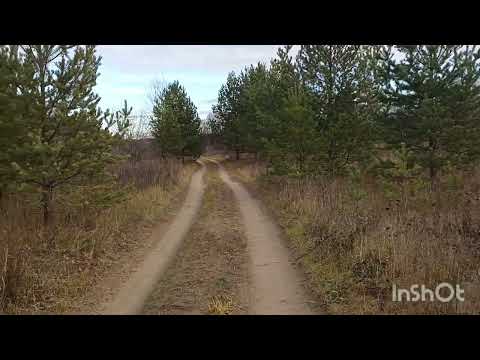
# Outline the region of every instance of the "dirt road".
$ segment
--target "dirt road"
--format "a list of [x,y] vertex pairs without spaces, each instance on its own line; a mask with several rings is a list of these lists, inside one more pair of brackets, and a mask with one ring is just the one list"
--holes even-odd
[[248,266],[247,241],[243,232],[240,213],[233,194],[229,187],[220,179],[216,165],[206,163],[207,170],[204,177],[206,186],[202,204],[197,220],[190,230],[178,251],[176,257],[155,287],[146,302],[142,314],[154,315],[163,314],[187,314],[191,315],[206,314],[248,314]]
[[294,267],[290,264],[288,251],[281,240],[278,229],[272,221],[262,211],[256,200],[252,198],[245,188],[240,184],[232,181],[228,174],[217,161],[206,158],[219,166],[220,178],[232,189],[239,204],[245,230],[248,241],[248,250],[250,258],[250,267],[251,281],[249,314],[313,314],[308,306],[301,283],[301,278]]
[[187,196],[183,205],[179,212],[158,244],[144,261],[141,265],[140,269],[132,276],[122,288],[112,303],[107,305],[104,314],[135,314],[140,312],[146,299],[176,253],[183,239],[187,233],[197,214],[201,203],[204,190],[203,176],[205,171],[204,165],[200,162],[203,168],[196,172],[192,178]]
[[104,314],[205,314],[209,313],[248,314],[312,314],[302,284],[302,278],[289,260],[288,250],[281,238],[277,227],[262,210],[260,205],[241,184],[232,181],[225,169],[214,159],[203,157],[202,168],[193,176],[185,202],[166,232],[156,246],[141,264],[139,269],[120,290],[114,300],[105,307]]

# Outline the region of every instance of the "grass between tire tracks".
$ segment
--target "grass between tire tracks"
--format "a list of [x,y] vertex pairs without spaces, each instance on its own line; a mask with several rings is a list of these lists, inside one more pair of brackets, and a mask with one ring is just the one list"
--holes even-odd
[[207,164],[207,170],[204,180],[207,184],[202,205],[197,219],[187,235],[177,255],[148,299],[144,308],[143,314],[215,314],[219,315],[236,314],[244,314],[247,310],[247,278],[248,274],[247,263],[246,242],[240,222],[241,217],[232,192],[220,179],[215,165]]

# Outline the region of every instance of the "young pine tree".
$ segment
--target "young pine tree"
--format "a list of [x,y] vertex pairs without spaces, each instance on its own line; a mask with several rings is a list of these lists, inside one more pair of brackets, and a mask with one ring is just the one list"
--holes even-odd
[[372,95],[370,97],[368,84],[370,71],[365,50],[362,46],[352,45],[306,45],[301,47],[297,57],[297,63],[302,80],[313,96],[313,107],[320,136],[318,140],[319,148],[318,157],[323,169],[330,175],[341,174],[350,166],[367,160],[371,152],[373,141]]
[[314,113],[309,103],[309,97],[302,85],[298,83],[295,87],[289,90],[271,121],[272,125],[273,133],[266,146],[271,164],[276,173],[281,173],[292,174],[301,176],[314,172],[314,165],[312,162],[312,158],[318,149],[318,133],[315,120]]
[[168,154],[181,157],[183,161],[185,155],[199,156],[201,152],[201,139],[200,128],[201,122],[195,106],[184,89],[177,80],[164,88],[158,96],[154,100],[153,115],[151,119],[151,126],[153,135],[157,140],[163,155]]
[[212,110],[216,119],[216,129],[223,140],[225,145],[236,152],[236,159],[239,160],[240,152],[244,147],[245,139],[240,117],[240,109],[241,85],[240,78],[236,76],[234,72],[232,72],[228,75],[226,83],[222,85],[219,91],[217,104],[213,106]]
[[386,60],[383,73],[384,93],[384,100],[391,108],[385,123],[388,143],[397,148],[403,145],[409,150],[411,163],[419,166],[428,171],[432,189],[435,189],[439,172],[447,166],[460,167],[471,165],[480,155],[480,53],[478,47],[450,45],[433,45],[429,46],[397,46],[396,49],[401,57],[400,61]]
[[258,110],[262,122],[268,124],[270,128],[270,132],[266,142],[267,155],[271,165],[275,172],[302,175],[315,171],[312,161],[314,156],[318,150],[318,136],[315,118],[311,103],[311,97],[300,80],[299,74],[292,58],[289,54],[291,46],[278,48],[277,57],[273,59],[268,73],[271,92],[270,99],[270,106]]
[[20,185],[14,167],[11,165],[16,162],[21,155],[21,145],[24,141],[26,135],[24,121],[27,108],[23,97],[17,95],[17,85],[20,76],[27,72],[22,66],[18,57],[18,53],[15,46],[0,46],[0,198],[5,191],[14,190]]
[[[103,114],[97,106],[100,99],[93,91],[96,81],[100,59],[95,55],[95,46],[74,46],[34,45],[12,48],[21,65],[15,84],[15,92],[26,104],[22,124],[24,137],[22,143],[16,144],[19,148],[14,160],[10,165],[18,182],[31,185],[40,191],[44,225],[48,227],[51,222],[51,209],[55,190],[61,186],[107,181],[112,180],[107,167],[119,159],[111,152],[118,139],[113,137],[104,124],[109,112]],[[114,124],[110,119],[109,124]]]

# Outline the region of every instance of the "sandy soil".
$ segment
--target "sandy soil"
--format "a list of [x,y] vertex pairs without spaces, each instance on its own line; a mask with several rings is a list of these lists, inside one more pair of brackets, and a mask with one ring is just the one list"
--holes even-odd
[[[113,301],[101,307],[103,309],[102,314],[135,314],[140,312],[146,299],[168,265],[175,255],[190,227],[194,221],[201,203],[204,190],[203,176],[205,171],[204,166],[198,171],[193,175],[185,202],[180,210],[158,243],[150,252],[139,268],[128,280],[117,293]],[[159,236],[159,233],[153,232],[152,237]]]
[[248,255],[246,249],[246,239],[242,230],[240,213],[232,192],[222,181],[218,175],[217,167],[212,164],[208,167],[206,178],[207,186],[197,222],[192,227],[178,252],[176,257],[147,300],[142,314],[171,314],[175,315],[188,314],[245,314],[248,310]]
[[302,285],[303,278],[289,260],[289,253],[278,228],[262,208],[260,203],[239,183],[233,181],[220,163],[213,158],[204,157],[200,162],[204,166],[193,175],[185,201],[171,222],[167,224],[159,224],[147,243],[153,244],[147,248],[131,256],[136,268],[125,280],[126,272],[109,280],[112,287],[111,296],[89,313],[114,314],[314,314]]
[[74,305],[66,312],[73,315],[94,314],[101,314],[105,311],[105,307],[113,302],[117,294],[122,287],[139,268],[150,252],[157,246],[183,204],[188,192],[188,185],[187,188],[170,200],[166,207],[162,210],[156,224],[153,226],[149,223],[137,229],[139,237],[127,248],[120,248],[116,253],[110,254],[108,260],[115,263],[92,278],[92,287],[84,294],[81,297],[74,300]]
[[215,163],[219,166],[220,178],[232,189],[240,207],[244,226],[248,242],[248,250],[250,257],[250,274],[251,278],[250,291],[250,303],[249,314],[313,314],[303,289],[301,276],[289,260],[289,253],[279,234],[279,229],[261,209],[260,205],[247,191],[241,184],[232,181],[225,169],[215,160],[206,159]]

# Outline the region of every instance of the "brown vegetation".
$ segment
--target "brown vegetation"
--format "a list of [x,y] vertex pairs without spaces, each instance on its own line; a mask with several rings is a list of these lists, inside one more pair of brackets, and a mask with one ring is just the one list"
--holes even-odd
[[187,235],[174,260],[152,292],[145,304],[143,314],[157,315],[162,314],[176,315],[187,314],[214,314],[218,315],[239,314],[246,314],[248,305],[248,289],[247,284],[248,270],[247,266],[248,260],[246,239],[241,228],[241,217],[232,192],[220,179],[214,165],[207,164],[207,172],[204,180],[207,185],[198,218]]
[[[428,184],[418,178],[402,182],[382,182],[366,177],[355,180],[338,178],[333,181],[279,177],[264,177],[265,170],[262,165],[246,160],[241,165],[232,161],[225,164],[239,179],[254,189],[276,216],[290,241],[292,249],[307,276],[309,287],[322,303],[328,313],[358,313],[431,314],[480,313],[480,304],[477,300],[479,288],[480,232],[480,172],[468,173],[443,178],[436,193],[429,192]],[[434,302],[392,302],[392,285],[407,289],[414,284],[424,284],[430,289],[443,282],[462,285],[465,290],[465,303],[454,301],[448,303]]]
[[[187,187],[190,176],[197,167],[193,162],[183,166],[177,160],[151,160],[127,161],[118,168],[119,182],[109,185],[123,192],[122,201],[112,206],[104,207],[98,195],[106,192],[93,186],[78,187],[74,189],[66,188],[58,192],[54,200],[55,208],[54,224],[50,233],[43,232],[38,194],[26,192],[22,194],[5,195],[0,201],[0,311],[7,313],[60,313],[69,312],[76,307],[75,300],[82,295],[112,266],[117,262],[119,254],[135,246],[142,238],[145,228],[152,226],[170,202],[180,194]],[[95,204],[90,203],[91,198],[96,200]]]

